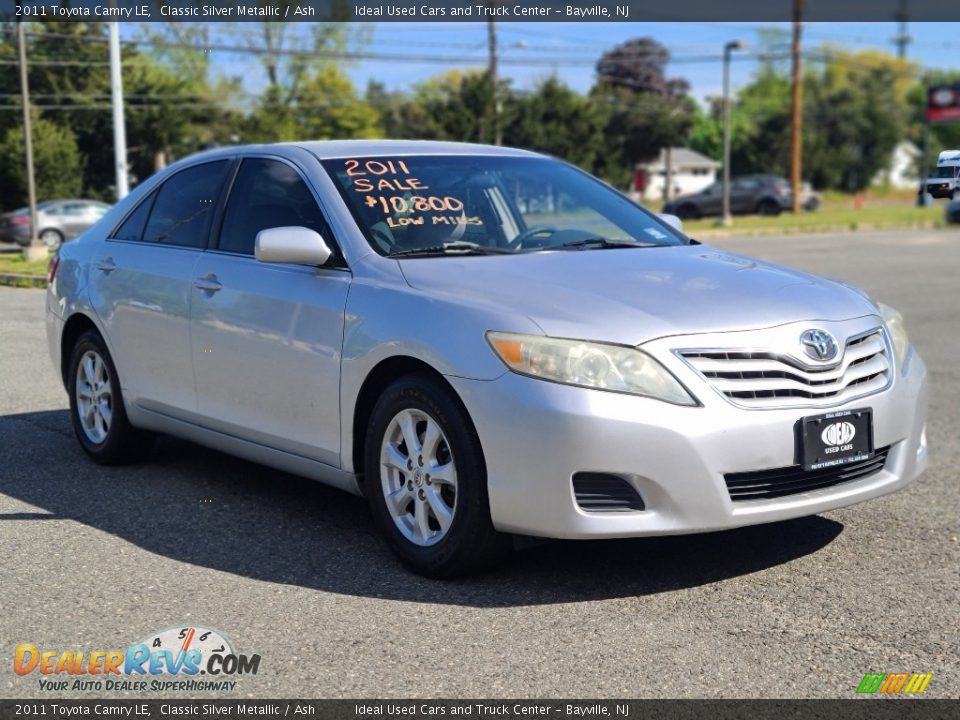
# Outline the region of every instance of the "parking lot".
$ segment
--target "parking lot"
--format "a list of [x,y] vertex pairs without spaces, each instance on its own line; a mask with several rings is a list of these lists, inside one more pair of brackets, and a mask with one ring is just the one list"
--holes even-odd
[[[851,697],[864,672],[932,672],[926,696],[956,698],[960,692],[960,482],[955,468],[960,467],[960,231],[904,231],[715,241],[714,245],[853,282],[901,311],[931,374],[930,469],[903,493],[816,517],[710,535],[535,545],[492,574],[443,584],[405,573],[375,533],[363,500],[177,440],[162,439],[149,462],[132,468],[99,468],[84,457],[71,431],[65,394],[46,352],[42,290],[0,289],[0,697],[85,697],[83,692],[41,692],[36,673],[24,678],[12,673],[12,647],[25,641],[47,649],[109,650],[126,647],[165,627],[193,625],[219,629],[244,653],[262,655],[258,674],[241,677],[231,697]],[[100,691],[88,696],[142,697],[146,694]]]

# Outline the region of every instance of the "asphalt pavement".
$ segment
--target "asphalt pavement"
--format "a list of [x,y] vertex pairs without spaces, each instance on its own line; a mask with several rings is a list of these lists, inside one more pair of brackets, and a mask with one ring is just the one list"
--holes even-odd
[[0,287],[0,697],[145,697],[151,693],[41,691],[36,673],[21,678],[12,672],[13,647],[20,642],[60,651],[122,649],[162,628],[190,625],[221,630],[240,652],[262,656],[258,674],[240,677],[233,692],[159,692],[165,697],[851,697],[864,672],[932,672],[927,697],[960,696],[960,440],[960,232],[956,231],[910,231],[716,241],[714,245],[853,282],[903,312],[911,337],[928,364],[932,386],[929,426],[930,468],[917,482],[898,494],[821,516],[715,534],[651,539],[547,543],[518,552],[512,562],[487,575],[441,584],[404,572],[376,535],[363,500],[177,440],[163,439],[148,462],[134,467],[102,469],[85,458],[71,432],[65,394],[48,356],[44,336],[43,291]]

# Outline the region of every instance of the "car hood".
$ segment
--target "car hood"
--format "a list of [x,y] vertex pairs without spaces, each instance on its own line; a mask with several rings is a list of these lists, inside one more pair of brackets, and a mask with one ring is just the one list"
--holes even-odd
[[843,284],[702,245],[690,246],[530,253],[512,256],[482,256],[404,259],[399,264],[409,285],[418,290],[526,315],[551,336],[589,339],[634,345],[663,336],[765,328],[796,321],[837,321],[877,313],[867,297]]

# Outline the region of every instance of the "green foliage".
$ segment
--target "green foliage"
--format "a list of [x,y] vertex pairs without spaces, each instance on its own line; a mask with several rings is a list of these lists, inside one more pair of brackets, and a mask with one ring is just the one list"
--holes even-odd
[[[343,67],[330,61],[329,52],[361,47],[367,41],[365,25],[337,23],[265,23],[207,26],[176,23],[145,24],[142,34],[151,45],[123,48],[128,154],[134,181],[143,179],[168,162],[213,144],[314,139],[392,137],[493,143],[499,133],[504,144],[529,148],[568,160],[623,188],[628,183],[634,164],[655,158],[664,146],[688,146],[718,160],[722,152],[722,108],[718,102],[702,111],[689,96],[686,80],[667,77],[668,50],[650,38],[636,38],[611,49],[597,61],[597,82],[586,94],[573,91],[557,77],[547,77],[528,92],[515,91],[505,79],[495,87],[484,70],[445,72],[402,92],[371,80],[363,96],[357,93]],[[804,81],[804,176],[818,188],[862,189],[887,162],[900,139],[923,143],[925,95],[914,65],[878,51],[851,53],[825,47],[816,53],[824,62],[807,65]],[[36,62],[30,65],[30,86],[38,120],[34,137],[37,160],[59,168],[54,175],[44,174],[42,196],[68,194],[111,199],[114,180],[106,24],[100,23],[49,22],[28,24],[28,56]],[[735,95],[732,110],[731,170],[735,174],[762,172],[789,175],[790,84],[782,57],[785,36],[772,30],[760,38],[761,65],[752,80]],[[203,46],[233,36],[257,54],[266,88],[253,102],[243,92],[246,78],[218,76]],[[3,206],[22,205],[22,137],[19,111],[0,112],[3,187],[15,189],[0,197]],[[943,148],[960,148],[960,123],[931,127],[928,162]],[[0,89],[14,105],[20,89],[16,71],[0,74]],[[0,60],[16,60],[15,34],[0,34]],[[943,71],[929,77],[933,82],[957,82],[960,73]]]
[[903,111],[895,96],[896,76],[889,67],[836,67],[831,63],[819,78],[809,78],[804,87],[809,99],[805,111],[804,153],[805,175],[817,187],[827,187],[858,191],[868,186],[877,172],[888,166],[893,151],[903,132]]
[[602,144],[603,116],[599,109],[585,97],[573,91],[556,76],[552,76],[539,84],[531,94],[511,94],[504,104],[504,144],[530,149],[562,158],[581,167],[592,168],[597,164]]
[[[848,54],[833,52],[825,66],[808,70],[804,79],[803,177],[819,188],[833,188],[854,191],[866,188],[878,171],[887,166],[894,148],[905,135],[907,81],[912,72],[909,64],[878,52]],[[788,176],[790,171],[791,90],[789,78],[773,64],[763,64],[751,83],[739,90],[731,109],[731,171],[734,175],[761,172]],[[691,136],[691,147],[717,160],[722,159],[722,102],[716,101],[708,114],[697,116]]]
[[685,79],[665,77],[665,68],[670,56],[666,48],[650,38],[638,38],[624,43],[603,54],[597,64],[598,81],[589,94],[589,100],[603,116],[601,131],[602,142],[594,170],[618,186],[626,186],[637,163],[654,159],[663,147],[685,145],[693,127],[697,105],[687,94],[689,86]]
[[378,137],[382,134],[377,111],[357,95],[351,81],[337,67],[327,64],[301,77],[293,95],[285,99],[283,91],[279,86],[271,86],[247,123],[247,139],[262,142],[287,141],[297,139],[323,140],[330,139],[356,139]]
[[[488,74],[481,71],[465,72],[451,71],[415,85],[411,94],[389,93],[380,85],[373,83],[368,87],[367,100],[379,112],[387,137],[476,142],[494,142],[493,118],[494,92]],[[498,96],[502,102],[513,102],[508,85],[503,82],[498,88]]]
[[[75,136],[71,130],[44,119],[34,117],[32,124],[33,153],[37,200],[42,201],[51,199],[75,197],[81,193],[82,181],[83,159],[79,153]],[[8,128],[0,146],[0,187],[4,188],[3,205],[8,209],[25,206],[28,201],[23,127]]]

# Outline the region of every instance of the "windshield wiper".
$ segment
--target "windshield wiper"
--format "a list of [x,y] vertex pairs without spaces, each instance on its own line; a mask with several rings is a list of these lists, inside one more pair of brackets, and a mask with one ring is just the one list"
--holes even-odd
[[472,255],[514,254],[514,251],[502,248],[481,246],[475,243],[463,241],[454,241],[441,245],[401,250],[389,253],[387,257],[395,258],[400,257],[440,255]]
[[603,249],[614,248],[641,248],[658,247],[662,244],[654,243],[645,243],[636,241],[624,240],[616,240],[598,236],[568,242],[558,245],[545,247],[544,250],[565,249],[599,248]]

